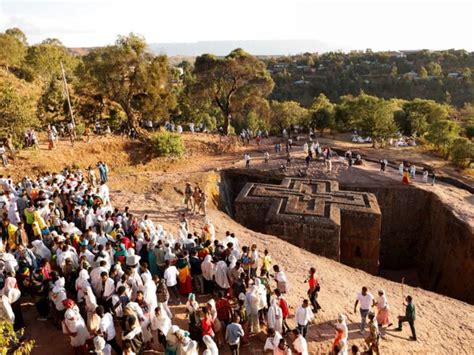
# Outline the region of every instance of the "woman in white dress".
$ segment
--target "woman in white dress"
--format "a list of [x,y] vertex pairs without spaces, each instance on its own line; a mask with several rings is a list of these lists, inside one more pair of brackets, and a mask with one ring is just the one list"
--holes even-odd
[[62,324],[63,334],[70,336],[71,345],[73,346],[75,354],[86,354],[86,343],[90,336],[85,324],[84,320],[80,314],[79,309],[73,300],[68,299],[63,302],[66,310]]
[[282,327],[282,323],[283,317],[281,308],[277,305],[277,302],[275,298],[271,298],[271,304],[268,310],[267,314],[268,328],[272,328],[273,329],[277,332],[281,334],[283,330]]

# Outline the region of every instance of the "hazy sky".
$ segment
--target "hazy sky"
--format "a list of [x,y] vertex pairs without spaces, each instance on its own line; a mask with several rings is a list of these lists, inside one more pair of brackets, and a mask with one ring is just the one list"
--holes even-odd
[[102,45],[112,43],[118,34],[138,33],[144,35],[148,42],[189,42],[215,40],[289,39],[317,39],[339,49],[417,49],[421,48],[436,49],[459,48],[474,50],[474,1],[460,0],[434,2],[427,0],[372,1],[266,0],[98,0],[0,0],[0,31],[13,26],[19,27],[27,34],[30,43],[36,43],[48,37],[57,37],[67,46],[81,47]]

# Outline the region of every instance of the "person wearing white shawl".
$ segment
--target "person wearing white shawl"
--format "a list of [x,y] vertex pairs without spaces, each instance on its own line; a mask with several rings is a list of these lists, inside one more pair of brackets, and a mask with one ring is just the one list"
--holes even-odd
[[98,355],[111,355],[111,349],[112,351],[111,345],[106,343],[105,339],[101,336],[97,336],[93,339],[94,349],[94,353]]
[[223,289],[228,289],[230,286],[228,280],[227,274],[228,272],[228,268],[226,263],[224,260],[220,260],[217,264],[216,267],[215,280],[218,286]]
[[177,352],[178,345],[179,343],[179,339],[177,335],[180,330],[179,326],[173,325],[172,325],[166,336],[166,347],[167,353],[168,353],[172,354]]
[[0,254],[0,262],[4,261],[3,262],[3,271],[8,272],[16,272],[14,271],[18,269],[18,263],[16,259],[11,253],[3,252],[1,253]]
[[91,285],[95,293],[99,294],[99,292],[101,288],[101,273],[104,272],[108,272],[107,263],[105,260],[99,261],[99,265],[90,272],[90,279]]
[[62,323],[63,334],[70,336],[71,345],[75,348],[80,348],[75,350],[81,353],[82,348],[86,343],[90,336],[83,318],[82,317],[77,306],[73,305],[68,307],[64,315],[64,319]]
[[260,298],[258,293],[258,289],[254,284],[247,292],[245,298],[245,304],[248,315],[250,327],[250,332],[255,333],[260,332],[259,319],[259,314]]
[[203,353],[203,355],[219,355],[219,351],[217,346],[213,339],[209,335],[205,335],[204,337],[203,335],[203,341],[206,346],[206,350]]
[[51,259],[51,253],[50,249],[45,246],[42,240],[35,240],[31,243],[33,247],[32,249],[33,253],[40,259],[45,259],[45,258],[49,260]]
[[8,321],[12,323],[12,325],[15,321],[15,314],[11,305],[16,302],[17,302],[21,295],[21,291],[15,288],[13,288],[9,290],[7,294],[3,294],[1,297],[0,318]]
[[283,339],[281,334],[277,331],[271,327],[269,325],[267,332],[268,337],[267,338],[264,347],[264,353],[268,350],[273,350],[277,349],[281,339]]
[[136,297],[137,292],[143,287],[143,282],[138,271],[138,264],[140,260],[140,256],[136,255],[129,255],[127,258],[126,264],[131,268],[131,273],[129,277],[129,283],[131,284],[132,290],[132,299],[135,299]]
[[215,271],[215,266],[212,262],[212,256],[208,254],[208,255],[205,256],[204,260],[201,265],[201,268],[204,279],[208,281],[212,281]]
[[176,255],[172,252],[171,247],[167,244],[164,249],[165,253],[165,260],[171,261],[176,259]]
[[89,282],[90,277],[87,270],[83,269],[79,273],[78,277],[75,282],[75,286],[77,293],[77,302],[80,303],[82,302],[84,296],[84,292],[86,288],[91,286]]
[[83,293],[84,295],[86,315],[87,321],[87,325],[90,330],[94,332],[94,331],[98,330],[99,326],[100,319],[98,319],[95,312],[98,305],[96,297],[91,287],[87,285]]
[[179,342],[177,348],[177,355],[199,355],[198,352],[198,347],[197,342],[189,338],[189,333],[185,331],[180,329],[177,333],[176,331],[176,336]]
[[142,285],[141,289],[143,292],[145,301],[148,305],[150,312],[152,313],[158,305],[156,293],[157,288],[155,283],[152,279],[151,275],[148,273],[143,273],[141,276],[143,283],[143,287]]
[[267,292],[265,286],[262,284],[260,279],[256,277],[255,282],[254,286],[255,288],[256,286],[259,297],[260,304],[259,306],[259,310],[267,308],[267,298],[266,296]]
[[267,313],[268,328],[272,328],[273,329],[280,334],[281,334],[283,330],[282,327],[282,323],[283,317],[281,308],[277,305],[277,302],[275,298],[272,298],[270,302],[271,303]]
[[151,315],[150,319],[151,331],[158,331],[158,339],[161,344],[166,348],[166,337],[168,333],[171,328],[172,324],[171,320],[162,306],[162,304],[156,307]]

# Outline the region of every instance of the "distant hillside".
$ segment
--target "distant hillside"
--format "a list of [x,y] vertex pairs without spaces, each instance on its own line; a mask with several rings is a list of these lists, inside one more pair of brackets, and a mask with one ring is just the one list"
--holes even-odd
[[241,48],[254,55],[280,55],[297,54],[306,52],[317,53],[325,52],[338,49],[327,44],[317,40],[240,40],[232,41],[202,41],[190,43],[157,43],[148,45],[154,53],[164,53],[170,56],[175,56],[179,55],[188,56],[197,56],[206,53],[211,53],[220,56],[226,55],[234,49]]

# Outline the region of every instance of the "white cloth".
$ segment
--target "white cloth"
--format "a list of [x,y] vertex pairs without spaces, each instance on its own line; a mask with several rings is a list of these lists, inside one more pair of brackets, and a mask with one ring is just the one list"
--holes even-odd
[[164,273],[164,279],[165,277],[167,287],[172,287],[176,285],[177,285],[177,278],[179,274],[177,268],[173,265],[167,268]]
[[215,280],[216,282],[221,288],[226,289],[230,287],[227,276],[228,270],[226,262],[222,260],[221,260],[217,263],[216,267]]
[[295,319],[298,325],[300,325],[304,326],[311,322],[313,320],[314,316],[313,312],[309,306],[305,307],[304,307],[300,305],[297,309],[295,317]]
[[217,346],[213,339],[208,335],[206,335],[203,337],[203,341],[206,346],[206,351],[208,351],[208,354],[211,355],[219,355],[219,351]]
[[[86,327],[84,320],[80,314],[76,305],[74,307],[66,310],[63,323],[62,322],[63,333],[70,336],[71,344],[74,347],[83,346],[90,337],[89,333]],[[72,332],[76,335],[71,335]]]
[[275,298],[272,298],[271,302],[271,306],[269,308],[267,313],[268,327],[273,329],[277,332],[281,333],[283,330],[282,324],[283,320],[282,309],[278,306]]
[[266,340],[264,347],[264,351],[269,350],[273,350],[278,347],[279,343],[282,338],[282,337],[280,333],[276,331],[274,337],[268,337]]
[[360,305],[360,309],[365,310],[370,310],[371,307],[374,299],[371,293],[367,292],[366,295],[362,295],[362,293],[359,293],[357,296],[357,300],[359,301]]
[[116,334],[113,317],[110,313],[105,313],[103,317],[101,318],[99,326],[100,330],[106,335],[106,340],[109,341],[115,338]]
[[295,350],[296,351],[302,355],[308,355],[308,348],[307,343],[305,338],[300,334],[293,342],[293,347]]
[[215,266],[212,262],[212,256],[210,255],[206,255],[201,265],[202,275],[203,273],[203,278],[209,281],[212,281],[215,271]]

